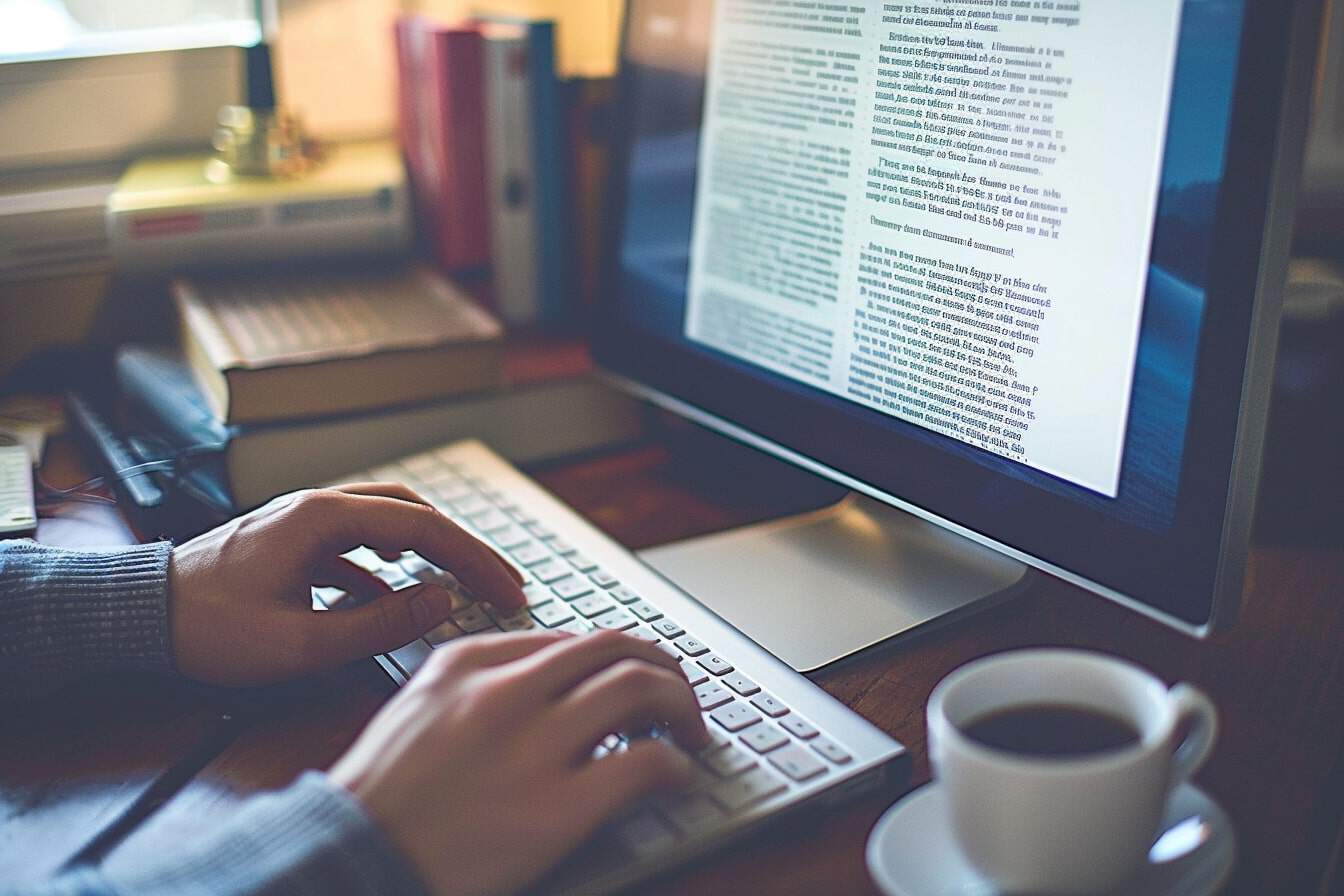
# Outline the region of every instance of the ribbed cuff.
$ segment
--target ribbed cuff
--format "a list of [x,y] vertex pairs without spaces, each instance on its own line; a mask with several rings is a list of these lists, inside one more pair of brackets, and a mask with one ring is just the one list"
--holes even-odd
[[118,669],[171,670],[172,666],[167,606],[167,579],[171,544],[166,542],[107,550],[68,551],[24,541],[0,542],[0,697],[22,697],[74,677]]
[[300,896],[337,893],[422,896],[426,891],[409,864],[394,848],[351,795],[320,772],[308,772],[283,792],[251,798],[223,827],[201,840],[147,856],[116,854],[101,871],[116,892],[130,896],[215,896],[219,894],[282,894]]

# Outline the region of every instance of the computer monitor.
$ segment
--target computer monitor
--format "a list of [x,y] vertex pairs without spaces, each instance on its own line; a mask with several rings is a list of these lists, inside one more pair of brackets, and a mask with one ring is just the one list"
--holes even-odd
[[606,282],[594,337],[598,363],[626,386],[703,423],[851,487],[858,496],[831,512],[650,556],[655,566],[797,668],[806,669],[1013,588],[1028,568],[1047,571],[1198,636],[1230,622],[1242,590],[1319,9],[1315,0],[1159,0],[1139,5],[1062,0],[939,0],[839,3],[810,0],[630,0],[625,21]]

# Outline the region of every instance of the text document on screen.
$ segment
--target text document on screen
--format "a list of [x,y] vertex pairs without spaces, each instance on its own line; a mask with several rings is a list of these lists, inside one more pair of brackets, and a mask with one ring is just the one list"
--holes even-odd
[[685,335],[709,347],[1114,497],[1118,486],[1170,100],[1181,1],[942,0],[932,3],[829,3],[810,0],[716,0],[696,191]]

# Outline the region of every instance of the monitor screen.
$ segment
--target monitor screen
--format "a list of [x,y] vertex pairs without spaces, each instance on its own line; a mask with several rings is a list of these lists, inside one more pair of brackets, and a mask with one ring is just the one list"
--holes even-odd
[[[1064,1],[944,0],[929,3],[835,4],[800,0],[632,0],[625,43],[621,145],[607,320],[598,339],[598,357],[612,368],[872,488],[1197,627],[1208,620],[1254,290],[1222,291],[1215,282],[1217,253],[1239,244],[1259,249],[1261,216],[1220,242],[1248,0],[1166,0],[1137,6]],[[1221,389],[1200,423],[1201,388]]]

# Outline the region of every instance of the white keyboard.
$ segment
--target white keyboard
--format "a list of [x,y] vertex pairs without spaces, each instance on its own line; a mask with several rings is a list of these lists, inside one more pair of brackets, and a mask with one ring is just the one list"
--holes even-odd
[[[755,829],[787,810],[833,803],[872,789],[898,790],[909,774],[904,748],[694,601],[478,441],[464,441],[349,476],[346,480],[396,481],[410,486],[467,529],[509,558],[524,576],[528,608],[507,616],[474,601],[451,575],[412,553],[390,564],[365,547],[346,555],[397,588],[422,580],[447,586],[458,598],[453,618],[421,639],[378,659],[393,679],[403,683],[437,647],[479,632],[553,628],[581,633],[597,629],[617,629],[656,644],[678,660],[691,683],[715,742],[699,755],[698,783],[688,792],[641,806],[584,846],[536,889],[547,894],[604,894],[676,865]],[[333,589],[314,589],[314,602],[332,607],[346,596]],[[597,749],[598,758],[625,745],[615,734]]]

